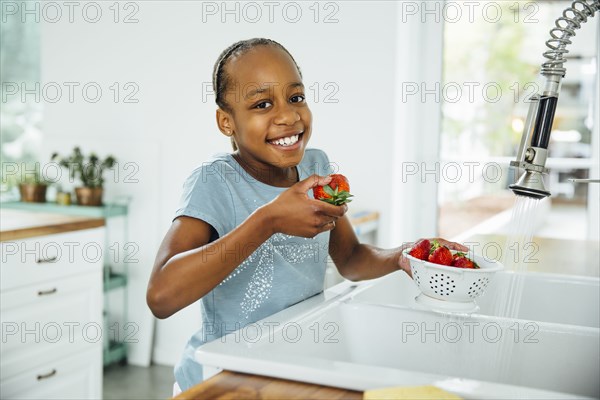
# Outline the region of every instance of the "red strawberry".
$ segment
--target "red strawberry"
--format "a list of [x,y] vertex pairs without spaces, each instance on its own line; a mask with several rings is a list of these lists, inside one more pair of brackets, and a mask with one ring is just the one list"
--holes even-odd
[[462,257],[459,257],[453,260],[452,266],[459,268],[461,268],[474,269],[474,265],[472,261],[466,258]]
[[429,256],[430,252],[431,245],[429,240],[425,239],[422,239],[415,244],[409,253],[412,256],[419,259],[427,261]]
[[467,257],[464,253],[459,252],[455,254],[454,253],[453,259],[452,266],[459,268],[476,269],[480,268],[479,267],[476,263]]
[[448,266],[452,265],[453,257],[451,252],[448,248],[444,246],[440,246],[435,249],[429,256],[428,261],[434,263]]
[[313,187],[313,195],[315,199],[324,201],[336,205],[341,205],[345,203],[348,203],[352,200],[349,198],[354,196],[349,193],[349,184],[347,178],[340,174],[331,174],[332,179],[328,185]]

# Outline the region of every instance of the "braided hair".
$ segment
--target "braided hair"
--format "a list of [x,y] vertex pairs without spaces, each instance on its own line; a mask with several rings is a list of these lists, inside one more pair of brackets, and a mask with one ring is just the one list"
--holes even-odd
[[[242,40],[235,43],[226,48],[219,56],[214,66],[213,73],[213,90],[216,95],[215,100],[217,105],[222,109],[228,112],[232,112],[232,110],[225,100],[225,96],[229,87],[232,83],[230,77],[225,71],[225,67],[227,63],[232,57],[241,55],[258,46],[275,46],[286,52],[290,57],[302,78],[302,74],[295,60],[286,48],[279,43],[273,40],[264,38],[254,38],[252,39]],[[231,141],[234,151],[238,149],[232,136]]]

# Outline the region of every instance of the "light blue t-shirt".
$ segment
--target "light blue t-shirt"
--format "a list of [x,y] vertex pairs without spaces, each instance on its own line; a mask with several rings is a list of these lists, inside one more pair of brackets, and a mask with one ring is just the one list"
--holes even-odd
[[[329,232],[324,232],[311,239],[292,236],[280,233],[274,234],[236,268],[228,277],[200,300],[202,312],[202,328],[192,336],[186,346],[181,360],[175,368],[175,377],[181,389],[185,390],[202,381],[202,366],[194,360],[194,351],[201,345],[271,315],[307,298],[322,292],[329,245]],[[255,179],[244,170],[231,154],[221,152],[195,169],[184,184],[180,205],[174,217],[187,216],[203,220],[212,226],[216,232],[211,241],[225,235],[243,222],[256,209],[272,200],[287,189],[270,186]],[[326,175],[334,172],[325,153],[317,149],[306,149],[303,159],[298,166],[299,180],[303,180],[313,174]],[[240,252],[233,248],[218,251]],[[312,198],[312,191],[308,191],[308,196]]]

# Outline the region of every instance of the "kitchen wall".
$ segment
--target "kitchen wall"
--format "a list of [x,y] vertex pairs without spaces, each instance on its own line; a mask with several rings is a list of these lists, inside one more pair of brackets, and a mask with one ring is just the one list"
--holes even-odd
[[[73,23],[44,23],[42,38],[42,77],[44,82],[78,82],[73,103],[64,98],[45,107],[44,126],[46,155],[55,150],[65,152],[75,145],[104,154],[113,153],[120,162],[120,176],[107,184],[107,198],[122,194],[133,195],[130,239],[139,245],[138,262],[130,266],[131,273],[129,319],[139,325],[138,342],[131,345],[130,363],[147,366],[152,348],[155,362],[171,364],[177,360],[185,342],[199,325],[199,305],[193,305],[166,320],[157,322],[153,338],[154,321],[145,303],[145,289],[156,251],[176,209],[183,181],[193,168],[215,152],[230,151],[229,141],[216,130],[214,97],[205,93],[210,87],[213,64],[222,49],[240,39],[261,36],[275,39],[288,48],[301,67],[314,119],[311,146],[322,148],[350,179],[356,198],[350,210],[371,209],[381,212],[380,246],[395,246],[419,233],[413,226],[427,230],[435,215],[420,223],[418,216],[435,209],[435,189],[429,189],[429,201],[419,203],[419,188],[413,188],[411,204],[393,183],[399,176],[399,160],[394,154],[406,155],[410,137],[438,136],[435,112],[422,125],[418,124],[420,109],[414,108],[395,115],[400,103],[398,82],[409,77],[413,79],[424,73],[419,65],[406,61],[418,53],[432,76],[439,74],[440,47],[424,45],[429,41],[435,44],[441,40],[440,30],[422,31],[423,37],[414,35],[416,20],[402,22],[398,2],[299,3],[283,12],[286,3],[277,3],[270,23],[267,5],[256,3],[263,17],[255,24],[256,10],[241,8],[244,3],[198,2],[137,2],[138,9],[121,9],[118,18],[109,3],[103,4],[103,16],[96,24],[77,17]],[[102,95],[98,102],[90,102],[96,86],[102,87]],[[122,23],[129,12],[138,22]],[[407,207],[417,205],[420,213],[409,213]],[[234,10],[236,3],[240,12],[224,13],[222,7]],[[86,95],[80,90],[89,82],[98,84],[88,86]],[[298,6],[302,13],[297,23],[289,22],[297,18]],[[426,127],[428,132],[414,131]]]

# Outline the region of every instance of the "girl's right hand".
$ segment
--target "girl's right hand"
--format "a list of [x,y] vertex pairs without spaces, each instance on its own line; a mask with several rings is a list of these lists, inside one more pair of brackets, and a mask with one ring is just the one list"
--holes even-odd
[[320,233],[334,229],[336,220],[344,215],[347,211],[347,205],[336,206],[322,201],[310,198],[307,193],[311,188],[328,184],[332,178],[328,176],[324,177],[313,175],[297,183],[282,193],[272,201],[264,206],[268,211],[273,229],[273,233],[279,232],[294,236],[311,238]]

